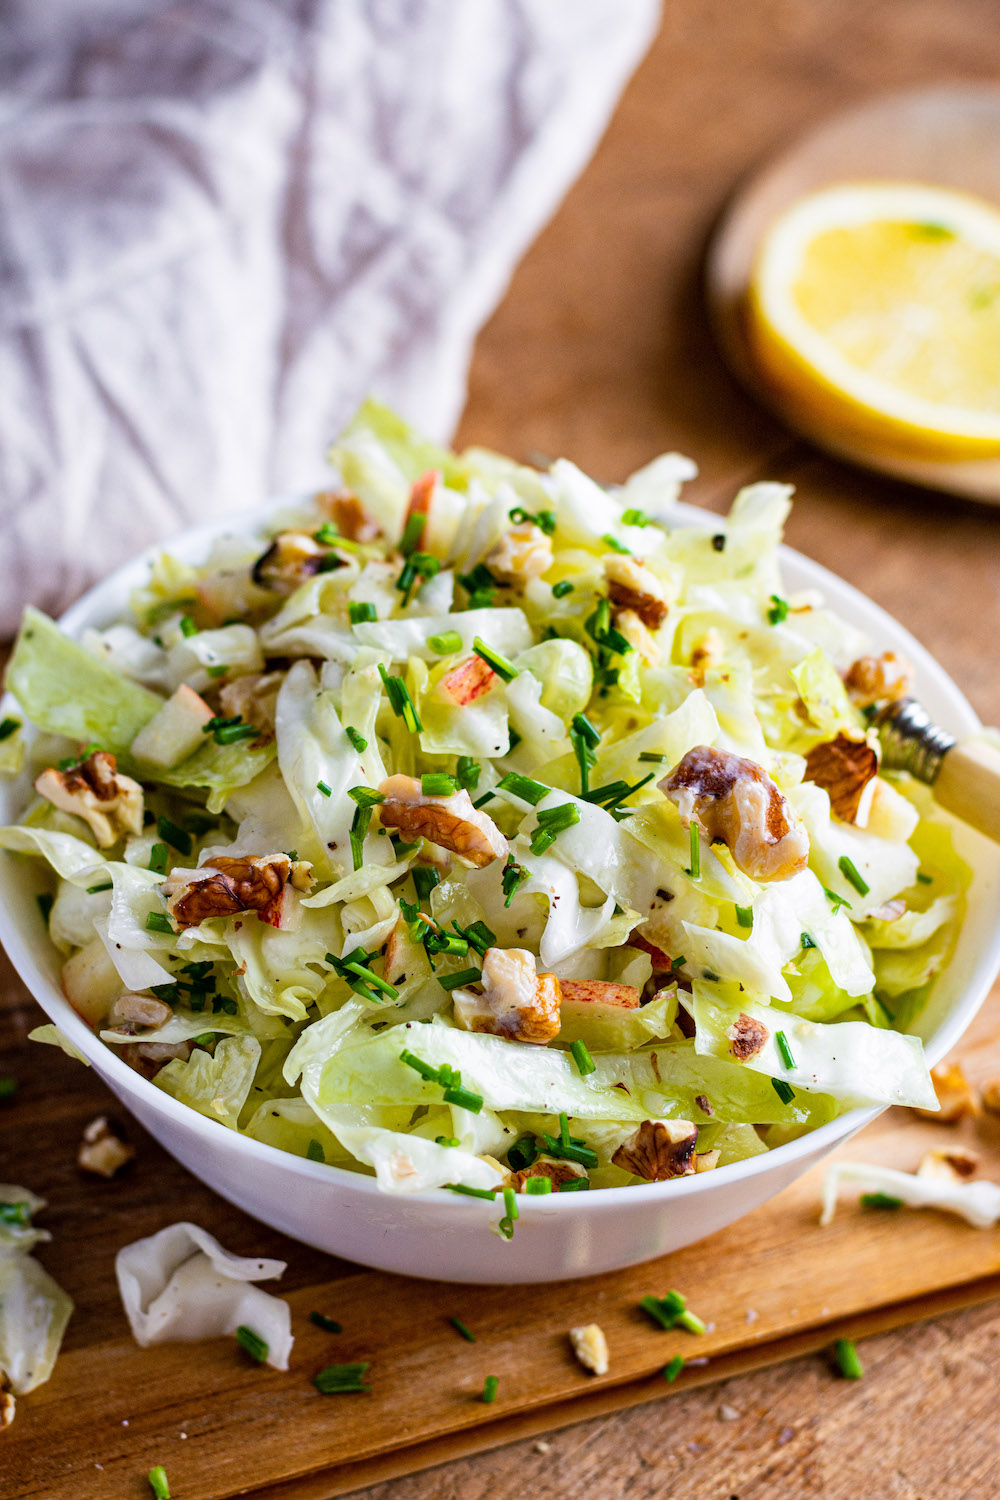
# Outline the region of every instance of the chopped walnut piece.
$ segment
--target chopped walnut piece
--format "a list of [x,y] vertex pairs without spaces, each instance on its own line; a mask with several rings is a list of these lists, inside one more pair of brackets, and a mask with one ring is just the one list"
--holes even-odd
[[237,716],[261,731],[262,735],[271,733],[274,729],[277,696],[284,679],[284,673],[280,672],[244,674],[221,686],[219,697],[222,713],[227,716]]
[[131,1043],[118,1048],[118,1054],[126,1064],[148,1080],[153,1079],[165,1064],[175,1058],[186,1060],[191,1053],[191,1043],[187,1041],[173,1044],[164,1043],[142,1042]]
[[807,833],[772,780],[757,763],[723,750],[700,745],[690,750],[658,785],[661,791],[676,803],[685,827],[696,819],[710,840],[720,839],[727,844],[740,871],[759,882],[786,879],[805,868],[809,850]]
[[43,771],[35,781],[35,791],[58,808],[81,817],[88,823],[100,849],[111,847],[126,833],[139,834],[143,828],[144,797],[141,785],[117,770],[115,755],[104,751],[95,751],[78,765],[66,771],[50,768]]
[[476,654],[460,663],[443,675],[438,685],[438,691],[461,707],[475,701],[489,692],[497,680],[495,672]]
[[698,1135],[698,1128],[690,1121],[672,1120],[646,1120],[617,1148],[612,1157],[613,1164],[648,1181],[658,1181],[695,1173],[696,1169],[694,1158]]
[[730,1050],[737,1061],[744,1062],[759,1054],[769,1039],[770,1032],[761,1022],[745,1013],[741,1013],[727,1030],[726,1036],[730,1043]]
[[0,1387],[0,1430],[10,1427],[13,1423],[16,1411],[16,1400],[13,1392],[5,1387]]
[[216,856],[196,871],[174,871],[163,885],[162,892],[168,899],[168,909],[175,922],[183,929],[213,918],[234,915],[243,911],[255,910],[261,920],[275,927],[287,926],[289,890],[308,891],[312,884],[311,867],[308,861],[291,861],[286,853],[272,855],[238,857]]
[[135,1149],[123,1139],[111,1125],[106,1116],[99,1116],[89,1123],[85,1129],[77,1156],[77,1163],[80,1168],[95,1175],[111,1178],[135,1156]]
[[[604,572],[608,582],[608,597],[615,611],[632,611],[649,631],[658,630],[668,613],[668,601],[663,585],[650,568],[633,557],[615,554],[606,556],[603,561]],[[616,622],[620,626],[620,618]]]
[[583,1367],[597,1375],[607,1374],[609,1367],[609,1356],[606,1338],[602,1329],[597,1323],[572,1328],[568,1333],[574,1356]]
[[415,842],[421,838],[442,846],[480,868],[507,854],[507,842],[491,819],[481,810],[475,808],[466,789],[447,796],[428,796],[423,794],[420,782],[409,776],[398,774],[386,779],[378,789],[386,799],[378,808],[382,827],[396,827],[407,842]]
[[832,813],[842,821],[866,827],[868,809],[874,790],[874,780],[878,773],[879,757],[875,748],[864,738],[856,739],[840,731],[834,739],[815,746],[806,757],[805,779],[819,786],[828,793]]
[[707,1096],[703,1094],[695,1095],[695,1101],[701,1111],[708,1116],[713,1116],[715,1112]]
[[845,673],[845,685],[852,700],[860,707],[870,707],[877,703],[895,701],[906,697],[911,690],[916,670],[905,657],[893,652],[887,652],[879,656],[864,656],[856,660]]
[[930,1075],[939,1104],[939,1110],[916,1108],[914,1113],[939,1123],[956,1123],[964,1118],[977,1115],[979,1111],[977,1099],[960,1063],[944,1062],[930,1069]]
[[724,643],[720,633],[713,625],[695,646],[692,652],[690,676],[693,683],[698,686],[704,686],[706,673],[720,663],[724,654]]
[[158,999],[126,991],[114,1001],[108,1016],[107,1027],[125,1035],[136,1035],[148,1030],[154,1030],[164,1025],[171,1017],[173,1013],[170,1006]]
[[323,492],[316,497],[324,512],[328,515],[338,531],[345,539],[359,543],[372,543],[380,536],[380,527],[357,496],[348,492]]
[[640,1004],[640,989],[615,982],[598,980],[569,980],[560,980],[560,984],[563,1004],[576,1002],[588,1005],[600,1005],[629,1010],[638,1008]]
[[510,1182],[516,1192],[524,1193],[526,1179],[533,1177],[548,1177],[552,1183],[553,1191],[558,1191],[563,1183],[587,1176],[585,1168],[577,1162],[540,1155],[529,1167],[510,1174]]
[[1000,1114],[1000,1080],[992,1080],[983,1087],[981,1096],[983,1108],[991,1114]]
[[551,567],[553,559],[552,541],[540,528],[530,523],[520,523],[508,530],[486,556],[485,563],[490,572],[501,581],[513,585],[522,585],[533,579],[541,577]]
[[560,983],[553,974],[537,974],[535,957],[529,950],[494,948],[487,949],[482,966],[482,992],[457,988],[453,993],[454,1019],[466,1030],[500,1036],[506,1039],[543,1045],[557,1036],[560,1028]]
[[660,661],[661,652],[654,636],[635,611],[623,608],[616,616],[615,623],[619,631],[629,643],[645,666],[654,665]]
[[721,1152],[718,1148],[706,1152],[696,1153],[694,1158],[696,1174],[716,1169],[720,1158]]
[[342,561],[328,547],[319,543],[308,533],[293,531],[281,532],[253,565],[251,577],[260,586],[282,595],[290,595],[303,583],[317,574],[328,556],[333,556],[338,565]]
[[921,1160],[916,1175],[920,1177],[939,1179],[954,1182],[964,1181],[974,1176],[980,1165],[980,1157],[976,1152],[962,1147],[953,1147],[949,1149],[940,1149],[927,1152]]

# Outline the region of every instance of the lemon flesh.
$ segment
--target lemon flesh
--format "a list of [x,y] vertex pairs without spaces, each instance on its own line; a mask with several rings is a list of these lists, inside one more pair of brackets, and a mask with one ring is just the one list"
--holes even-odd
[[917,458],[978,459],[1000,453],[1000,209],[968,195],[916,184],[845,184],[799,200],[772,226],[759,255],[748,298],[747,330],[753,355],[776,400],[795,424],[836,445]]

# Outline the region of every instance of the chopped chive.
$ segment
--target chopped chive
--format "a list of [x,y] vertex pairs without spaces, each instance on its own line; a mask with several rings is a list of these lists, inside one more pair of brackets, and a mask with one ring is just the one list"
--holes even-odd
[[706,1333],[706,1326],[702,1319],[688,1309],[684,1296],[675,1290],[670,1290],[663,1299],[648,1295],[640,1299],[639,1306],[647,1315],[663,1329],[667,1331],[680,1327],[693,1334],[700,1335]]
[[174,928],[168,915],[160,912],[153,911],[147,914],[145,922],[145,930],[169,934],[174,935]]
[[438,1081],[438,1070],[418,1057],[407,1049],[400,1053],[400,1060],[417,1072],[427,1081]]
[[164,1467],[159,1465],[152,1468],[148,1473],[148,1481],[156,1500],[170,1500],[171,1494],[169,1483]]
[[510,661],[485,643],[480,636],[475,636],[473,643],[473,650],[476,655],[487,664],[504,683],[509,683],[518,675],[518,671]]
[[316,1326],[327,1332],[334,1334],[338,1334],[342,1332],[342,1325],[338,1322],[322,1313],[316,1311],[312,1311],[309,1316],[311,1322]]
[[450,1323],[460,1335],[464,1339],[469,1342],[476,1342],[476,1338],[468,1328],[460,1317],[453,1315],[448,1318]]
[[508,1163],[513,1171],[521,1171],[531,1166],[537,1157],[538,1153],[537,1144],[533,1136],[526,1134],[518,1139],[508,1150]]
[[481,774],[481,764],[469,756],[465,755],[457,757],[456,777],[459,787],[465,790],[472,791],[477,788]]
[[447,1148],[454,1149],[460,1148],[461,1142],[459,1138],[440,1135],[435,1137],[435,1143]]
[[463,1108],[473,1113],[480,1113],[484,1105],[483,1097],[459,1085],[456,1085],[445,1089],[443,1096],[444,1102]]
[[483,921],[479,920],[464,929],[460,928],[457,922],[452,922],[454,926],[466,940],[468,944],[484,955],[489,948],[495,946],[497,941],[496,936]]
[[157,828],[160,838],[186,856],[190,854],[193,846],[191,836],[168,818],[161,815],[157,820]]
[[152,847],[150,852],[149,869],[153,872],[162,875],[166,873],[169,860],[169,853],[168,844],[161,842],[156,842]]
[[726,534],[722,533],[716,533],[711,538],[711,547],[717,552],[721,552],[725,550],[727,539]]
[[677,969],[683,967],[686,963],[686,957],[682,955],[672,959],[671,963],[672,969]]
[[419,548],[426,522],[426,515],[421,512],[415,512],[408,516],[400,542],[399,549],[404,557],[408,557]]
[[572,718],[572,726],[585,740],[588,745],[592,748],[596,747],[601,738],[600,733],[583,712],[578,712]]
[[509,772],[501,779],[497,786],[497,790],[507,791],[536,807],[553,788],[515,772]]
[[786,1105],[792,1102],[795,1096],[793,1088],[788,1083],[781,1079],[772,1078],[771,1083],[780,1100]]
[[662,1371],[662,1375],[665,1380],[672,1383],[677,1379],[684,1367],[685,1361],[680,1355],[676,1355],[669,1362]]
[[499,1381],[499,1377],[491,1375],[485,1378],[481,1399],[485,1404],[491,1404],[496,1401],[498,1393]]
[[787,602],[776,594],[771,594],[770,599],[771,603],[767,611],[768,622],[773,626],[782,622],[787,618],[789,607]]
[[845,878],[861,896],[867,895],[871,888],[861,875],[854,864],[847,855],[841,855],[838,861],[838,867]]
[[360,808],[371,808],[384,802],[386,799],[384,794],[364,785],[358,785],[348,789],[347,794]]
[[370,1391],[371,1387],[363,1383],[365,1377],[370,1367],[370,1362],[326,1366],[317,1373],[312,1382],[321,1395],[357,1393]]
[[803,932],[800,937],[800,945],[805,950],[816,948],[817,946],[814,939],[807,932]]
[[597,1155],[594,1151],[575,1138],[565,1137],[555,1138],[543,1132],[542,1137],[547,1153],[557,1158],[573,1161],[591,1169],[596,1168],[599,1164]]
[[626,546],[622,543],[611,533],[607,533],[602,536],[602,540],[607,547],[612,551],[621,555],[631,555],[631,549]]
[[566,1180],[559,1185],[559,1192],[572,1192],[589,1190],[590,1186],[590,1179],[585,1176]]
[[886,1004],[877,993],[872,992],[876,1003],[886,1016],[891,1024],[895,1024],[896,1015]]
[[322,1163],[325,1162],[325,1154],[322,1146],[320,1142],[314,1138],[309,1141],[307,1148],[306,1157],[309,1161]]
[[692,822],[690,826],[689,842],[690,850],[690,865],[687,872],[693,880],[699,879],[701,874],[700,863],[700,829],[698,823]]
[[417,866],[410,869],[419,902],[423,902],[428,899],[432,890],[439,884],[440,878],[438,870],[432,866]]
[[455,794],[459,788],[456,778],[448,773],[442,772],[429,772],[421,775],[421,791],[424,796],[438,796],[447,797]]
[[483,976],[480,969],[460,969],[456,974],[438,974],[438,983],[442,990],[457,990],[463,984],[478,984]]
[[661,764],[666,762],[667,756],[661,753],[644,751],[639,754],[638,758],[639,762]]
[[478,1189],[462,1184],[444,1184],[443,1186],[448,1190],[461,1195],[494,1201],[496,1189]]
[[332,788],[323,780],[317,782],[316,789],[323,795],[328,798],[332,796]]
[[824,894],[834,907],[835,915],[841,907],[851,909],[851,903],[837,893],[823,886]]
[[25,1227],[31,1225],[31,1215],[32,1211],[30,1205],[26,1200],[8,1203],[0,1203],[0,1223],[12,1226]]
[[651,523],[651,519],[647,513],[640,509],[636,508],[627,508],[622,515],[622,520],[624,524],[643,528],[647,526]]
[[519,1217],[516,1195],[513,1188],[508,1186],[502,1189],[503,1200],[506,1211],[499,1221],[498,1227],[504,1238],[509,1240],[513,1238],[514,1230],[514,1223]]
[[18,719],[11,717],[5,717],[0,724],[0,742],[4,741],[18,731],[21,727],[21,723]]
[[493,790],[489,790],[481,796],[473,801],[473,807],[478,809],[486,805],[493,800],[495,794]]
[[357,807],[349,831],[353,868],[356,872],[363,867],[363,851],[364,841],[368,833],[373,808],[369,805]]
[[113,882],[109,881],[97,885],[86,888],[86,894],[102,893],[113,889]]
[[735,909],[738,926],[744,928],[752,930],[753,924],[753,906],[743,906],[736,904]]
[[265,1363],[269,1352],[269,1345],[251,1329],[245,1325],[239,1325],[236,1331],[236,1339],[239,1345],[258,1363]]
[[205,669],[208,676],[213,679],[218,679],[225,675],[229,672],[230,668],[228,664],[207,665]]
[[577,1040],[571,1043],[570,1050],[581,1076],[586,1076],[596,1071],[596,1065],[593,1061],[586,1044],[583,1040]]
[[179,629],[183,637],[189,638],[199,633],[198,628],[193,620],[190,616],[184,615],[179,621]]
[[528,872],[520,865],[515,862],[512,855],[508,854],[502,875],[502,889],[505,896],[505,908],[509,908],[518,889],[528,876]]
[[545,1175],[526,1177],[524,1184],[524,1192],[529,1195],[546,1195],[552,1192],[552,1179]]
[[256,739],[260,737],[260,730],[250,723],[237,723],[237,724],[220,727],[215,729],[214,736],[216,743],[220,745],[228,745],[243,740]]
[[345,733],[356,751],[360,754],[366,750],[368,741],[352,726],[345,726]]
[[783,1064],[787,1070],[794,1070],[796,1066],[793,1055],[790,1049],[785,1032],[782,1030],[775,1031],[775,1042]]
[[378,670],[386,691],[390,706],[397,717],[402,717],[407,728],[413,733],[422,732],[423,726],[408,690],[402,678],[388,674],[383,665],[379,662]]
[[367,623],[377,622],[377,615],[375,605],[370,602],[362,602],[350,601],[348,605],[349,621],[352,626]]
[[554,598],[562,598],[574,591],[574,584],[568,580],[561,580],[552,586],[552,593]]
[[428,638],[428,645],[435,654],[443,656],[453,654],[462,648],[462,638],[459,632],[452,630],[433,635]]
[[924,884],[931,884],[933,881],[933,877],[919,870],[916,876],[917,882]]
[[860,1361],[855,1344],[851,1341],[846,1339],[839,1339],[835,1346],[835,1361],[841,1376],[846,1379],[861,1379],[864,1373],[863,1367]]
[[370,985],[393,1000],[398,999],[399,992],[395,987],[360,964],[345,961],[342,965],[343,969],[362,979],[366,985]]
[[17,1080],[13,1077],[8,1075],[0,1076],[0,1100],[8,1100],[14,1097],[17,1092],[18,1086]]
[[876,1210],[897,1210],[903,1206],[903,1199],[881,1192],[877,1191],[862,1194],[859,1200],[862,1208]]

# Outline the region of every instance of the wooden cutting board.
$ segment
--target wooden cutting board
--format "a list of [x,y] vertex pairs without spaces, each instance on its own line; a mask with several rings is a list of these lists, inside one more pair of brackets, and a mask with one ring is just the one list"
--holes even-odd
[[[16,1071],[25,1085],[3,1115],[0,1179],[19,1180],[48,1194],[51,1206],[44,1219],[56,1236],[40,1256],[75,1298],[78,1307],[52,1381],[18,1402],[16,1422],[0,1439],[0,1494],[7,1500],[86,1500],[149,1495],[145,1476],[153,1464],[165,1465],[176,1500],[216,1500],[249,1493],[261,1500],[320,1500],[495,1445],[831,1345],[838,1336],[858,1337],[1000,1295],[1000,1236],[936,1212],[865,1212],[847,1194],[832,1226],[818,1227],[821,1168],[730,1229],[666,1259],[602,1278],[525,1289],[454,1286],[403,1279],[337,1262],[276,1236],[218,1200],[131,1126],[140,1153],[131,1171],[117,1182],[85,1180],[72,1163],[82,1123],[108,1101],[99,1082],[59,1054],[15,1045],[36,1017],[29,1002],[10,1002],[0,1016],[4,1069]],[[122,1244],[183,1216],[202,1222],[235,1251],[282,1255],[290,1261],[281,1289],[291,1303],[296,1341],[288,1374],[252,1365],[231,1340],[141,1350],[132,1342],[113,1284],[112,1255]],[[982,1174],[1000,1179],[1000,1120],[989,1116],[957,1128],[931,1124],[900,1110],[889,1112],[837,1154],[912,1169],[929,1147],[961,1141],[982,1152]],[[971,1077],[981,1083],[1000,1074],[1000,992],[995,992],[959,1051]],[[710,1327],[704,1337],[658,1331],[636,1306],[641,1296],[680,1289]],[[604,1328],[611,1351],[611,1371],[602,1379],[586,1374],[571,1357],[566,1330],[593,1320]],[[371,1394],[323,1398],[310,1382],[323,1363],[371,1360]],[[342,1323],[341,1335],[327,1334],[308,1322],[314,1308]],[[662,1380],[662,1368],[677,1353],[689,1362],[675,1386]],[[498,1401],[487,1406],[478,1398],[489,1373],[500,1378]],[[462,1317],[477,1341],[463,1341],[447,1320]]]

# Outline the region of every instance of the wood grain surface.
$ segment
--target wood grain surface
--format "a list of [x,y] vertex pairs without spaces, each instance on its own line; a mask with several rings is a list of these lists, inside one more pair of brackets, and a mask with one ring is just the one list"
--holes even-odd
[[[516,274],[506,301],[479,340],[461,437],[524,456],[564,453],[605,480],[617,479],[666,448],[691,453],[702,469],[687,498],[720,510],[741,482],[763,476],[791,480],[799,489],[788,540],[873,596],[915,632],[960,682],[984,720],[1000,721],[1000,551],[997,514],[839,466],[784,431],[738,391],[711,347],[698,287],[705,238],[738,178],[766,152],[823,113],[878,90],[952,78],[993,78],[999,52],[995,0],[751,0],[667,0],[663,29],[591,166]],[[768,1500],[775,1495],[843,1500],[947,1500],[991,1494],[1000,1484],[995,1415],[1000,1395],[1000,1314],[990,1304],[867,1340],[863,1382],[836,1381],[821,1356],[679,1391],[668,1400],[603,1414],[540,1441],[536,1432],[562,1414],[542,1406],[536,1428],[521,1441],[367,1489],[368,1500],[550,1500],[647,1500]],[[239,1253],[290,1255],[284,1285],[297,1309],[307,1311],[309,1291],[338,1274],[328,1258],[270,1235],[200,1187],[133,1127],[140,1156],[125,1183],[82,1182],[73,1161],[81,1124],[110,1102],[97,1080],[58,1054],[23,1045],[39,1014],[16,982],[1,977],[0,1054],[23,1083],[16,1104],[0,1118],[0,1179],[26,1180],[52,1201],[45,1221],[56,1237],[43,1258],[79,1301],[65,1348],[70,1380],[33,1435],[38,1496],[65,1493],[65,1428],[96,1452],[129,1456],[129,1465],[78,1476],[71,1492],[87,1500],[144,1495],[143,1471],[193,1442],[171,1424],[169,1449],[156,1448],[176,1410],[176,1381],[190,1371],[193,1420],[211,1432],[240,1411],[273,1422],[281,1390],[264,1371],[265,1404],[247,1407],[245,1390],[206,1377],[219,1369],[215,1346],[154,1368],[133,1391],[147,1427],[134,1435],[112,1393],[122,1320],[109,1267],[112,1249],[177,1217],[195,1217]],[[913,1215],[930,1237],[900,1270],[950,1272],[955,1243],[994,1255],[997,1240],[931,1215]],[[795,1262],[776,1246],[771,1269],[777,1307],[798,1307]],[[396,1387],[392,1420],[403,1423],[414,1391],[425,1401],[413,1339],[403,1339],[412,1385]],[[522,1340],[528,1325],[521,1292],[506,1292],[503,1313]],[[263,1482],[249,1438],[245,1447],[248,1484]],[[0,1497],[10,1494],[11,1466],[0,1451]],[[885,1227],[873,1223],[875,1275]],[[341,1408],[332,1403],[328,1419],[334,1448]],[[802,1235],[817,1233],[800,1204]],[[309,1334],[299,1351],[321,1353]]]

